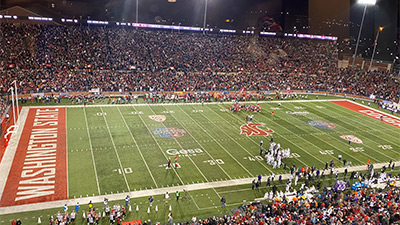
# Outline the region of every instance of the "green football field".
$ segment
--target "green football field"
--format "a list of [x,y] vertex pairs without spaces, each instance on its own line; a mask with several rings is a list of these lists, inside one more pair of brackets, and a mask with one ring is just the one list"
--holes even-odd
[[[249,136],[242,134],[240,127],[246,123],[245,119],[247,115],[254,114],[253,123],[261,123],[260,129],[265,130],[273,129],[274,142],[279,143],[283,149],[291,148],[291,156],[282,161],[288,165],[322,167],[333,158],[338,167],[344,166],[336,160],[339,154],[353,165],[365,165],[369,159],[373,163],[377,162],[400,161],[400,141],[398,128],[392,126],[329,102],[299,102],[282,102],[280,108],[276,102],[261,103],[262,113],[238,112],[229,112],[229,104],[167,105],[140,105],[135,106],[119,105],[67,108],[68,185],[70,198],[112,194],[133,191],[224,180],[288,173],[288,169],[279,168],[273,169],[260,155],[259,141],[264,140],[264,148],[269,148],[270,136]],[[323,121],[334,124],[334,129],[326,129],[309,125],[309,121]],[[364,144],[351,143],[341,138],[342,135],[352,135],[362,140]],[[173,163],[177,155],[178,169],[167,168],[168,157]],[[158,122],[148,117],[156,115],[165,117],[165,122]]]

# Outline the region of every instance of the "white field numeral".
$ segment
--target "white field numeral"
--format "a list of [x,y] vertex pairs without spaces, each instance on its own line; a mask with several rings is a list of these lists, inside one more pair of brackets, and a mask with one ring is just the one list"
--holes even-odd
[[393,149],[391,145],[378,145],[378,147],[384,149],[384,150],[389,149]]
[[141,115],[144,113],[141,111],[134,111],[136,112],[132,112],[129,114],[136,115]]
[[[129,174],[133,172],[132,168],[128,167],[129,168],[125,168],[123,169],[124,173]],[[122,174],[122,170],[120,169],[115,169],[112,171],[117,172],[120,174]]]
[[244,157],[244,159],[248,159],[250,161],[263,161],[263,157],[258,155],[256,156],[252,156]]
[[356,152],[363,152],[364,151],[363,147],[351,147],[350,150]]
[[287,158],[298,158],[301,156],[297,153],[290,153],[290,156]]
[[211,166],[219,164],[219,165],[224,164],[224,161],[221,159],[216,159],[214,160],[207,160],[202,162],[206,163],[210,163],[208,164],[211,165]]
[[333,155],[334,153],[334,151],[332,150],[323,150],[318,152],[320,152],[320,154],[325,155]]

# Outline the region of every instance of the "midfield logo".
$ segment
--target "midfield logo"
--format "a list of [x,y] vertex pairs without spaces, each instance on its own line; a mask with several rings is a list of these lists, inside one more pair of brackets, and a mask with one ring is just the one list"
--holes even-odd
[[265,124],[261,123],[247,123],[249,124],[245,124],[240,127],[241,133],[239,134],[245,134],[248,136],[270,136],[272,135],[270,134],[275,132],[273,130],[268,128],[268,130],[263,130],[257,127],[260,126],[265,126]]
[[158,128],[154,130],[151,132],[155,135],[157,135],[163,138],[178,138],[184,136],[184,135],[186,132],[185,130],[177,128]]
[[166,120],[166,116],[164,115],[149,115],[148,117],[152,120],[153,120],[157,122],[164,122]]
[[334,129],[336,126],[332,123],[320,120],[315,120],[317,121],[308,121],[308,124],[315,127],[326,129]]
[[340,138],[347,140],[347,141],[352,140],[350,141],[358,144],[363,144],[363,141],[357,137],[356,137],[352,135],[344,135],[339,137],[342,137]]

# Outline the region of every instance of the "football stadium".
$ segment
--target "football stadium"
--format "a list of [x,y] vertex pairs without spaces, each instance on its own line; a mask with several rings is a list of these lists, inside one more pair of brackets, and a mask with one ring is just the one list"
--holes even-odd
[[329,0],[264,0],[229,1],[225,0],[102,0],[96,1],[4,0],[0,7],[0,225],[41,224],[59,225],[74,224],[130,224],[400,224],[400,2],[380,0],[339,1]]

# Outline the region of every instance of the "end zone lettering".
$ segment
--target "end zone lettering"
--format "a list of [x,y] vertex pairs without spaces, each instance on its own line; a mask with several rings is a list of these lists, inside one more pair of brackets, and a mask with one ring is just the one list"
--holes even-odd
[[348,101],[329,101],[332,103],[346,108],[352,110],[361,114],[377,120],[380,120],[385,123],[391,125],[395,127],[400,128],[400,119],[396,117],[386,114],[360,104],[355,103]]
[[58,118],[59,110],[57,109],[49,110],[51,109],[37,109],[31,134],[24,162],[18,189],[15,200],[17,201],[54,194],[55,185],[56,163],[56,159],[58,128]]
[[2,197],[0,205],[5,206],[66,199],[67,195],[66,158],[66,149],[65,108],[56,108],[50,109],[41,108],[37,109],[30,109],[22,132],[9,175]]
[[400,119],[395,118],[387,116],[386,115],[379,112],[372,110],[368,110],[369,109],[365,110],[359,110],[360,113],[380,120],[382,116],[382,121],[384,121],[386,123],[391,124],[399,128],[400,128]]

